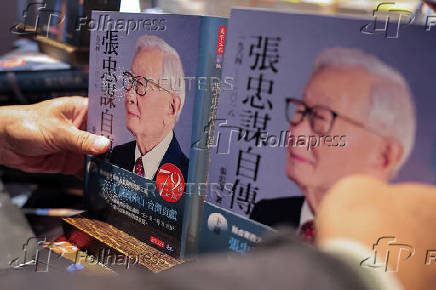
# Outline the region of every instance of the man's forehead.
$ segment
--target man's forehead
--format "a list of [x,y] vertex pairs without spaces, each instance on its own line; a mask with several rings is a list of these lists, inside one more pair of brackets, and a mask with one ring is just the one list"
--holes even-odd
[[131,67],[132,72],[137,75],[148,77],[153,77],[160,76],[162,72],[163,64],[163,60],[164,54],[157,48],[145,48],[136,52],[132,60]]
[[303,100],[309,105],[323,105],[344,114],[360,117],[367,115],[371,101],[370,96],[373,83],[373,79],[367,71],[361,68],[355,67],[344,67],[339,66],[335,67],[327,67],[314,74],[309,81],[305,89],[303,96]]

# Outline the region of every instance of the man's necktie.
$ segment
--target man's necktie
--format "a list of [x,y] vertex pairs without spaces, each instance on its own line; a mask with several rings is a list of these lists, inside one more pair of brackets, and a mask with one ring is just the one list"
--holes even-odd
[[313,220],[309,220],[302,225],[300,229],[300,236],[302,236],[305,240],[309,242],[313,242],[315,238],[314,226],[314,222]]
[[135,164],[135,168],[134,173],[140,176],[144,177],[145,175],[145,174],[142,162],[142,157],[140,157],[142,156],[138,157]]

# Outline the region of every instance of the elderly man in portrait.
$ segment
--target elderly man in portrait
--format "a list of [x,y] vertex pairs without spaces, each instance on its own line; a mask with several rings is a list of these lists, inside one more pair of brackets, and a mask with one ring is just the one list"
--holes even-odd
[[313,233],[313,219],[326,191],[342,178],[352,174],[366,174],[386,181],[393,178],[409,156],[414,145],[416,125],[414,101],[406,81],[399,73],[376,58],[356,49],[338,48],[330,48],[320,53],[314,64],[312,75],[305,88],[301,99],[287,98],[287,116],[290,126],[289,130],[293,135],[316,136],[346,136],[346,147],[331,147],[324,144],[307,151],[306,146],[287,146],[285,171],[288,178],[296,183],[302,191],[302,196],[266,200],[262,200],[256,204],[251,214],[251,218],[267,225],[290,224],[309,233]]
[[[184,180],[187,180],[187,176],[189,161],[186,155],[182,152],[173,130],[183,108],[185,97],[184,73],[180,57],[174,48],[158,37],[150,35],[143,35],[136,41],[135,52],[131,65],[130,71],[124,72],[126,127],[133,135],[135,140],[125,144],[114,147],[110,159],[111,163],[132,172],[151,180],[155,180],[157,171],[164,163],[171,163],[181,170]],[[172,83],[178,85],[171,89]]]

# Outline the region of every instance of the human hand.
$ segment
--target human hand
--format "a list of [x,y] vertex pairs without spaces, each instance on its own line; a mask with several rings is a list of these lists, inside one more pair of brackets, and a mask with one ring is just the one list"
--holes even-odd
[[[377,243],[377,248],[380,255],[387,250],[392,250],[389,263],[394,262],[399,258],[398,271],[394,273],[402,283],[405,289],[430,289],[436,283],[435,266],[434,258],[428,256],[428,251],[433,249],[433,257],[436,243],[436,233],[434,229],[436,225],[436,187],[430,185],[406,183],[390,185],[371,177],[361,176],[351,176],[340,181],[327,193],[320,206],[316,221],[317,242],[321,244],[330,240],[341,239],[357,242],[372,251],[373,245]],[[395,243],[407,245],[413,248],[414,252],[413,256],[407,259],[406,253],[396,253],[394,243],[390,249],[388,244],[378,244],[378,240],[383,237],[395,239]],[[383,267],[377,270],[384,271]]]
[[0,164],[29,172],[74,174],[80,177],[84,167],[84,154],[102,154],[110,148],[110,140],[105,137],[92,134],[85,131],[88,105],[88,99],[83,97],[62,97],[30,105],[6,106],[0,108],[0,160]]

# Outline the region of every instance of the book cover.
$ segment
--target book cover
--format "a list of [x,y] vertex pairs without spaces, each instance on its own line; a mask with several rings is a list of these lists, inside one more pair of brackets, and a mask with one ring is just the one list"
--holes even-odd
[[103,156],[88,158],[87,164],[85,198],[90,213],[123,231],[173,257],[183,257],[188,230],[195,234],[195,229],[190,230],[189,225],[192,211],[198,220],[198,211],[192,207],[192,193],[197,191],[196,182],[206,179],[195,170],[207,162],[201,151],[191,147],[200,137],[209,118],[211,98],[218,97],[212,89],[221,70],[221,52],[216,49],[223,44],[219,39],[220,32],[226,24],[226,19],[198,16],[160,14],[101,12],[93,12],[89,27],[91,31],[89,93],[89,107],[87,128],[90,132],[106,136],[112,140],[112,146],[109,152]]
[[[296,14],[255,10],[233,9],[228,27],[228,38],[223,66],[222,79],[232,78],[232,89],[222,89],[218,102],[213,145],[209,173],[209,183],[217,186],[208,188],[207,201],[217,207],[216,213],[222,210],[274,227],[283,223],[299,229],[307,221],[312,220],[324,195],[332,185],[342,177],[353,174],[368,174],[393,183],[400,181],[413,181],[433,184],[435,180],[435,152],[436,132],[435,127],[434,68],[436,64],[433,48],[436,44],[435,29],[430,25],[421,25],[413,22],[413,14],[405,21],[399,22],[398,15],[379,17],[364,19]],[[203,218],[202,228],[207,229],[208,216]],[[228,249],[231,240],[221,245]]]

